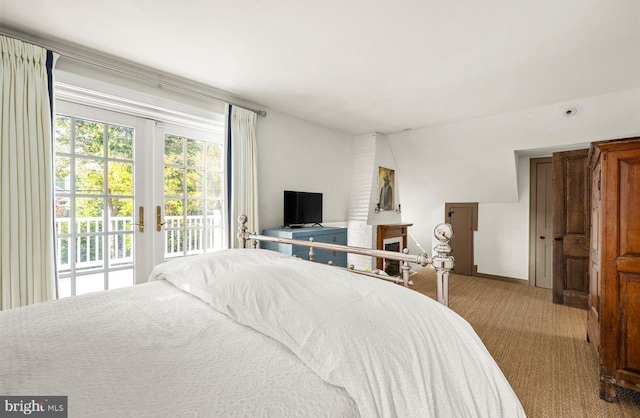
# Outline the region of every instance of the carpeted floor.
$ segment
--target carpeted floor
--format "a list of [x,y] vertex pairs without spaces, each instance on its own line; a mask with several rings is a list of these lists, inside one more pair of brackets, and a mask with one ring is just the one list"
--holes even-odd
[[[500,367],[521,401],[528,417],[640,417],[640,392],[626,389],[618,389],[618,403],[609,403],[600,399],[597,365],[592,349],[586,339],[586,311],[553,304],[551,291],[530,286],[453,274],[450,278],[449,295],[449,307],[467,320],[474,328]],[[419,270],[411,277],[415,284],[413,289],[434,298],[436,281],[434,269],[424,268]]]

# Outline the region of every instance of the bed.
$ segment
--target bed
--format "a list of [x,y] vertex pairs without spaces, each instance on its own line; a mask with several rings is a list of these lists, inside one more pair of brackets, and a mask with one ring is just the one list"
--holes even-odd
[[[0,312],[0,396],[68,396],[68,416],[203,417],[239,416],[254,417],[287,416],[365,417],[524,417],[524,410],[506,379],[471,326],[445,305],[395,283],[257,248],[228,250],[170,261],[156,266],[148,283],[48,302]],[[239,238],[254,240],[262,237],[244,231]]]

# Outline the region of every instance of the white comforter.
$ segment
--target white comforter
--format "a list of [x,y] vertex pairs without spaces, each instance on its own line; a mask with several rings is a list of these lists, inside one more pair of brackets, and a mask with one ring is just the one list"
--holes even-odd
[[451,310],[418,293],[393,284],[264,250],[230,250],[210,255],[173,261],[156,267],[151,278],[166,279],[179,288],[196,296],[239,323],[260,332],[285,345],[305,364],[327,383],[342,388],[353,398],[361,415],[367,417],[521,417],[525,415],[520,403],[501,371],[471,326]]
[[356,405],[343,389],[324,382],[280,343],[249,328],[241,326],[200,300],[178,289],[165,280],[131,287],[68,298],[0,312],[0,395],[43,396],[68,396],[68,417],[94,417],[262,417],[289,416],[358,417]]

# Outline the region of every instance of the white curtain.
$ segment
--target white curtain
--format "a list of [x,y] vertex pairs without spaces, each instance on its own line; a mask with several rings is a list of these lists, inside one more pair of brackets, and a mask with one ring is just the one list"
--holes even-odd
[[238,107],[229,105],[229,133],[228,150],[229,156],[227,170],[231,180],[228,186],[229,210],[229,248],[236,248],[240,246],[236,235],[239,227],[238,218],[242,213],[248,216],[248,232],[259,232],[258,227],[257,161],[256,130],[257,113]]
[[[52,128],[49,73],[47,69],[48,50],[0,35],[0,311],[55,298],[55,267],[52,184]],[[54,59],[49,52],[50,69]]]

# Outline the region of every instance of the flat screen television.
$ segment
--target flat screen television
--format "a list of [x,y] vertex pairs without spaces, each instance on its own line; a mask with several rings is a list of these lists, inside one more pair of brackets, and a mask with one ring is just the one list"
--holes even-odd
[[321,224],[323,217],[323,195],[321,193],[290,191],[284,190],[284,225],[290,227],[301,227],[307,224]]

